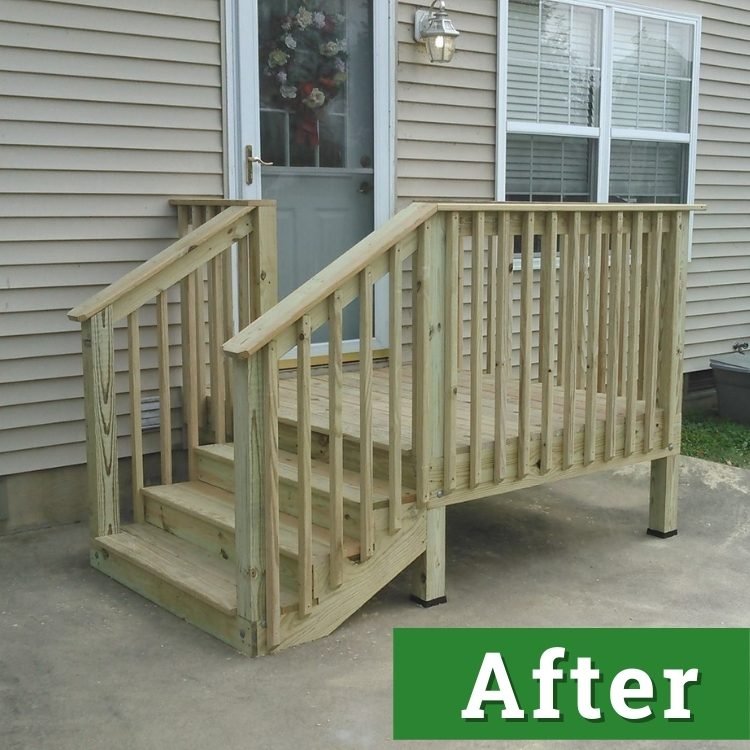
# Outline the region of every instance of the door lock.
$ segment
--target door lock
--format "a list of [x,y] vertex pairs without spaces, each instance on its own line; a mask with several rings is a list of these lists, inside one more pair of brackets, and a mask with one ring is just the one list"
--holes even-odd
[[369,194],[372,189],[372,184],[368,181],[363,181],[358,188],[358,192],[362,194]]
[[263,166],[273,166],[273,162],[268,162],[259,157],[253,155],[253,146],[249,144],[246,148],[246,181],[248,185],[253,183],[254,179],[254,165],[259,164]]

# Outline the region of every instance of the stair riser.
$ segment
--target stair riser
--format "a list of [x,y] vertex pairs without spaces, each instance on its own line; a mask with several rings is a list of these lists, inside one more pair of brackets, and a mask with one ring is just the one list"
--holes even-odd
[[[225,560],[236,561],[234,534],[219,528],[209,522],[195,517],[151,498],[145,497],[145,521]],[[293,588],[297,586],[298,563],[296,557],[288,556],[283,549],[280,556],[280,574],[282,584]],[[313,576],[315,590],[320,590],[322,572],[314,567]]]
[[[297,454],[297,430],[296,426],[279,423],[279,445],[281,450]],[[344,469],[359,472],[360,460],[360,447],[358,441],[344,438]],[[327,434],[318,433],[313,431],[311,438],[311,458],[325,461],[329,461],[329,438]],[[388,451],[381,448],[375,447],[373,451],[373,475],[377,478],[387,480],[389,476],[389,462]],[[405,455],[402,462],[403,466],[404,485],[413,486],[408,477],[413,473],[413,463],[409,456]]]
[[[209,455],[198,453],[197,458],[198,479],[206,483],[229,492],[234,492],[234,482],[233,465],[219,458]],[[280,508],[281,512],[298,517],[298,492],[296,483],[281,478],[280,483]],[[327,493],[313,491],[312,495],[313,511],[313,524],[325,528],[330,528],[329,498]],[[359,534],[360,522],[359,504],[351,502],[345,500],[344,511],[344,534],[350,537],[357,538]]]
[[[201,481],[229,492],[234,492],[234,463],[208,454],[196,452],[197,478]],[[344,468],[353,471],[359,471],[359,447],[356,443],[344,441]],[[328,436],[314,433],[312,443],[312,459],[328,461]],[[374,453],[374,477],[388,480],[388,452],[375,448]],[[291,428],[280,425],[280,450],[296,453],[296,431]],[[411,459],[407,456],[403,456],[403,469],[405,480],[409,475],[412,470]]]
[[156,577],[129,561],[105,551],[94,542],[90,557],[92,566],[132,590],[206,632],[223,641],[235,649],[251,655],[255,655],[251,647],[242,640],[236,618],[211,607],[207,604],[184,590]]
[[196,452],[196,461],[197,479],[207,484],[229,492],[234,492],[234,464],[207,454]]

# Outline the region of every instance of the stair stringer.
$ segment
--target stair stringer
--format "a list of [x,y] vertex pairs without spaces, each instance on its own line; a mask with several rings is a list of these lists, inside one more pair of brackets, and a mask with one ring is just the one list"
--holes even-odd
[[413,506],[404,514],[402,529],[394,534],[383,532],[377,537],[375,554],[368,561],[361,563],[345,561],[344,581],[338,589],[321,592],[317,604],[309,615],[301,617],[297,611],[281,614],[281,641],[276,651],[327,636],[358,610],[389,582],[425,552],[427,535],[426,510]]

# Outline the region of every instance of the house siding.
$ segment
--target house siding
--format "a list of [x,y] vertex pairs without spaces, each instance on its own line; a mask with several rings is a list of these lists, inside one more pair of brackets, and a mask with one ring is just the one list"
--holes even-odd
[[[730,350],[734,341],[750,339],[750,46],[750,11],[732,2],[693,2],[689,0],[651,0],[637,3],[642,7],[703,16],[702,29],[696,201],[707,205],[707,211],[696,215],[688,279],[685,368],[688,372],[708,369],[710,356]],[[423,51],[412,42],[413,12],[420,3],[400,2],[399,17],[397,184],[399,204],[440,197],[458,199],[491,199],[495,196],[496,36],[496,0],[471,0],[450,11],[462,33],[455,62],[450,66],[430,66]]]
[[[175,214],[167,199],[178,194],[223,195],[222,76],[220,0],[110,0],[4,0],[0,28],[0,437],[0,475],[82,463],[85,459],[79,324],[67,321],[66,311],[169,244],[176,236]],[[156,343],[153,310],[143,312],[144,386],[155,385]],[[118,412],[127,412],[127,367],[124,329],[116,330]],[[128,421],[121,417],[122,455],[127,455]],[[171,342],[179,340],[177,312],[171,313]],[[176,349],[171,357],[175,369],[179,366]]]
[[[81,463],[85,458],[79,327],[65,318],[68,309],[167,245],[177,232],[167,197],[178,194],[223,195],[221,0],[4,0],[0,33],[0,475]],[[700,115],[696,200],[708,204],[708,212],[696,216],[692,260],[689,273],[686,370],[707,369],[709,357],[750,336],[750,64],[750,12],[733,3],[686,0],[651,0],[650,7],[703,15]],[[461,33],[458,55],[451,66],[431,66],[412,36],[414,10],[425,3],[403,0],[397,9],[397,206],[419,199],[491,200],[495,195],[497,0],[466,0],[450,11]],[[119,413],[126,413],[127,365],[123,352],[125,331],[116,330]],[[152,308],[143,312],[143,358],[148,370],[156,361]],[[122,454],[127,455],[128,422],[121,418]],[[171,313],[173,344],[180,338],[176,311]],[[151,388],[153,372],[145,372],[144,385]],[[172,363],[176,374],[179,363],[175,350]]]

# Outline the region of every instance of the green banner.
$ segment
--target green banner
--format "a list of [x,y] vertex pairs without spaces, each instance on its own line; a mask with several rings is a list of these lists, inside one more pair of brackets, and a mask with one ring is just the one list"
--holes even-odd
[[750,629],[398,629],[394,631],[394,739],[653,739],[750,740]]

